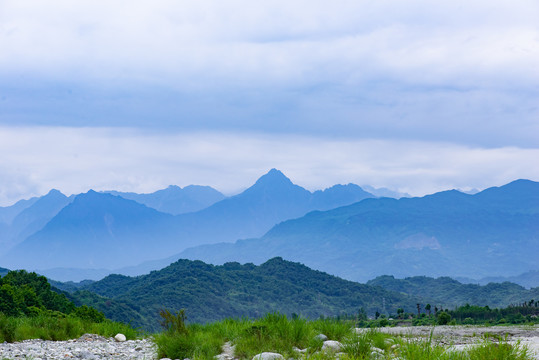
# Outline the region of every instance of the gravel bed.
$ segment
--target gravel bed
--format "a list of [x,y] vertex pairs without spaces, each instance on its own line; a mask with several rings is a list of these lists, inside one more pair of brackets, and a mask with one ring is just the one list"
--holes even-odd
[[104,359],[125,360],[129,359],[138,360],[149,360],[156,359],[156,353],[154,345],[152,341],[148,339],[136,340],[130,340],[123,342],[117,342],[112,338],[106,338],[96,335],[87,334],[75,340],[61,341],[27,340],[16,343],[4,343],[0,344],[0,359],[8,359],[13,360],[17,359],[40,360],[75,359],[98,360]]
[[[535,358],[539,360],[539,324],[532,326],[492,326],[488,327],[484,326],[437,326],[433,328],[428,326],[406,327],[387,327],[376,329],[382,332],[397,335],[427,338],[433,331],[433,341],[439,344],[450,346],[456,349],[463,349],[471,345],[475,344],[486,335],[495,336],[506,337],[510,343],[520,342],[522,345],[526,345],[534,354]],[[369,329],[356,329],[357,332],[366,331]]]

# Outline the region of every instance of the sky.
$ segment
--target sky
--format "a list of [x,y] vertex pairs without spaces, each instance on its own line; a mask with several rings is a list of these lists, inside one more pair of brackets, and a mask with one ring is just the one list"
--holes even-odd
[[0,0],[0,207],[56,188],[69,195],[93,189],[150,192],[174,184],[181,186],[192,184],[209,185],[229,195],[244,189],[271,168],[278,168],[296,183],[310,190],[322,189],[337,183],[366,184],[421,195],[452,188],[467,190],[501,185],[521,177],[539,181],[539,4],[536,0],[418,1],[413,0],[295,1],[140,1]]

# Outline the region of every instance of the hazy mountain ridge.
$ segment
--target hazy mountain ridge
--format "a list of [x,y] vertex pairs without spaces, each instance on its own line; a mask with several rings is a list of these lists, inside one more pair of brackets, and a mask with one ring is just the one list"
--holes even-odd
[[103,269],[115,269],[139,264],[145,261],[162,258],[199,244],[223,241],[233,241],[239,238],[261,236],[275,224],[287,219],[301,216],[315,208],[326,209],[343,203],[349,203],[373,196],[355,185],[339,185],[325,190],[312,193],[293,183],[278,170],[272,169],[252,186],[241,194],[222,200],[201,211],[174,216],[163,213],[131,200],[109,194],[91,191],[76,196],[72,204],[64,208],[40,230],[27,238],[1,259],[2,263],[12,268],[40,269],[44,274],[48,268],[55,268],[58,275],[59,268]]
[[367,285],[379,286],[385,289],[405,294],[418,296],[423,299],[423,302],[428,302],[439,307],[447,308],[469,304],[499,308],[508,306],[512,304],[519,304],[530,300],[535,299],[539,296],[539,287],[528,290],[521,286],[510,282],[494,283],[489,283],[485,285],[469,284],[463,284],[449,277],[444,277],[434,278],[423,276],[410,277],[402,279],[397,279],[393,276],[384,275],[376,278],[367,282]]
[[11,270],[4,268],[0,267],[0,277],[3,276],[9,272]]
[[190,185],[183,188],[175,185],[171,185],[165,189],[160,190],[147,194],[140,194],[131,192],[105,191],[105,193],[120,196],[126,199],[133,200],[159,211],[175,215],[191,212],[199,211],[225,198],[223,194],[209,186]]
[[40,197],[33,197],[29,199],[23,199],[18,201],[14,204],[9,206],[0,207],[0,223],[3,223],[7,225],[10,225],[14,218],[22,211],[37,201]]
[[[107,267],[115,263],[121,264],[121,257],[142,261],[147,257],[158,256],[164,252],[174,250],[177,230],[171,226],[174,216],[162,213],[131,200],[127,200],[117,196],[90,192],[76,196],[73,202],[61,210],[43,229],[32,235],[13,249],[4,257],[3,262],[12,268],[20,267],[27,268],[50,268],[62,265],[75,268],[85,267],[100,268]],[[160,246],[156,247],[153,234],[159,234]]]
[[[181,225],[190,230],[189,236],[200,239],[200,243],[216,242],[225,241],[230,242],[238,239],[262,236],[266,232],[274,225],[286,220],[299,217],[315,209],[326,209],[359,201],[372,195],[363,191],[360,187],[337,185],[323,191],[312,193],[301,187],[292,183],[283,173],[273,168],[266,174],[259,178],[254,185],[238,195],[227,198],[201,211],[184,215],[179,218]],[[343,192],[347,194],[346,198],[342,196]]]
[[[12,211],[11,215],[14,215],[11,220],[10,224],[5,227],[0,236],[0,244],[2,244],[2,250],[0,254],[12,247],[21,242],[29,236],[41,229],[68,204],[74,199],[69,197],[54,189],[40,198],[34,198],[25,202],[23,206],[19,206],[15,209],[19,212],[16,214]],[[20,203],[19,201],[14,206]]]
[[242,240],[232,244],[206,245],[184,251],[178,257],[201,260],[217,264],[232,261],[260,263],[273,256],[281,256],[289,260],[302,262],[308,266],[350,279],[364,281],[388,272],[400,277],[417,275],[450,276],[483,276],[521,273],[537,268],[536,255],[539,251],[539,184],[528,180],[518,180],[498,188],[491,188],[475,195],[468,195],[454,190],[442,192],[420,198],[381,199],[366,199],[355,204],[323,212],[318,211],[312,212],[301,218],[283,222],[258,239]]
[[508,277],[500,276],[495,277],[493,276],[482,278],[477,280],[463,277],[464,278],[456,278],[459,282],[467,284],[474,284],[485,285],[489,283],[493,283],[510,282],[518,284],[526,288],[530,288],[539,287],[539,270],[533,270],[514,276],[506,276]]

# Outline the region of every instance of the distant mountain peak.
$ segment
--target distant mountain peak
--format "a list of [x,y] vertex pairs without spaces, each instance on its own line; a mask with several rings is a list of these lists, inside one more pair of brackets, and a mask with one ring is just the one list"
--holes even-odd
[[91,189],[85,193],[77,194],[79,195],[75,196],[74,202],[85,202],[90,200],[93,201],[101,201],[104,199],[113,199],[120,198],[119,196],[106,193],[97,192]]
[[42,202],[43,201],[48,201],[52,200],[63,199],[67,197],[57,189],[51,189],[47,194],[41,197],[38,201]]
[[287,177],[279,170],[278,170],[274,168],[269,171],[269,172],[262,176],[256,181],[255,186],[260,185],[265,185],[286,184],[292,184],[292,181]]

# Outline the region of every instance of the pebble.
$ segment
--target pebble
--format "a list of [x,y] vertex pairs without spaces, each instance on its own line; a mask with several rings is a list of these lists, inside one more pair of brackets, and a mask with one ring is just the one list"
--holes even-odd
[[68,359],[105,360],[105,359],[118,360],[149,360],[156,359],[156,351],[154,343],[150,339],[134,340],[130,340],[123,342],[118,342],[113,338],[105,338],[97,335],[85,334],[80,338],[75,340],[61,341],[46,341],[38,339],[24,341],[16,343],[0,343],[0,359],[18,360],[21,359],[45,360]]

